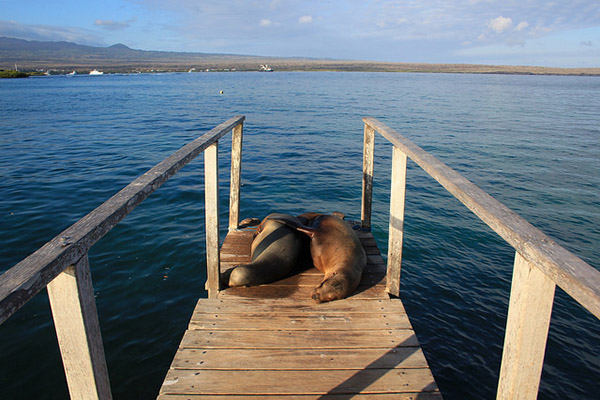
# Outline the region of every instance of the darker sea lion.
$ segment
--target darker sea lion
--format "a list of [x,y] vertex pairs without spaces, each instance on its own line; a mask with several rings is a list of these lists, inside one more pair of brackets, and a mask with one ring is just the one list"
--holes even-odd
[[307,242],[304,236],[294,229],[276,219],[282,219],[301,226],[307,220],[298,218],[285,214],[270,214],[260,223],[251,246],[251,257],[252,261],[248,264],[238,266],[233,269],[229,277],[229,286],[253,286],[273,282],[286,276],[297,264],[303,250],[307,249]]
[[319,302],[323,302],[346,298],[353,293],[360,283],[362,272],[366,264],[366,255],[357,235],[347,222],[343,221],[343,214],[329,215],[314,213],[306,213],[297,217],[298,221],[307,220],[306,224],[299,224],[295,221],[286,218],[280,220],[306,234],[310,237],[310,250],[314,266],[325,274],[323,281],[313,292],[312,298]]

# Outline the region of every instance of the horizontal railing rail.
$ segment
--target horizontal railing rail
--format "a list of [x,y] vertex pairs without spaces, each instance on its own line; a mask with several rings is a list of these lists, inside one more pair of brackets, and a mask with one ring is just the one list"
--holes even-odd
[[516,252],[503,356],[497,398],[536,398],[539,384],[556,284],[594,315],[600,319],[600,272],[570,252],[458,173],[416,145],[396,131],[376,119],[368,117],[364,119],[364,153],[362,219],[364,226],[370,227],[373,179],[374,135],[376,131],[393,144],[388,255],[387,291],[391,294],[399,297],[406,179],[406,168],[407,158],[411,159],[513,247]]
[[236,227],[239,214],[239,188],[242,135],[244,116],[236,116],[217,126],[202,136],[189,143],[139,177],[108,200],[45,244],[39,249],[0,276],[0,325],[40,291],[47,286],[52,311],[70,392],[72,398],[111,398],[110,390],[89,268],[88,253],[91,247],[106,234],[152,193],[201,153],[205,151],[205,197],[208,290],[209,296],[214,297],[219,287],[218,248],[219,244],[218,193],[218,140],[229,132],[233,132],[230,208],[230,228]]

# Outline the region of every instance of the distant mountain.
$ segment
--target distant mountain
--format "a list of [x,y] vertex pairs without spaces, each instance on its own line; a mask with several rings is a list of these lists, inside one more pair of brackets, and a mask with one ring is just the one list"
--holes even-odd
[[4,37],[0,37],[0,70],[9,70],[18,65],[19,70],[46,70],[87,72],[93,69],[99,69],[105,72],[122,72],[163,70],[168,71],[207,70],[238,70],[257,71],[261,69],[261,65],[267,64],[277,71],[287,70],[322,71],[424,72],[449,73],[523,74],[596,75],[600,75],[600,68],[557,68],[526,66],[502,66],[490,65],[401,63],[300,58],[280,58],[243,55],[135,50],[123,44],[116,44],[109,47],[95,47],[66,42],[49,42],[33,41]]
[[53,42],[31,41],[5,37],[0,37],[0,69],[11,69],[16,64],[22,68],[40,68],[44,69],[55,68],[69,69],[84,68],[105,68],[120,69],[152,67],[173,69],[196,66],[203,67],[220,67],[224,63],[231,64],[232,62],[258,69],[261,60],[268,60],[268,58],[262,57],[220,54],[175,52],[134,50],[123,44],[116,44],[109,47],[97,47],[77,44],[63,41]]

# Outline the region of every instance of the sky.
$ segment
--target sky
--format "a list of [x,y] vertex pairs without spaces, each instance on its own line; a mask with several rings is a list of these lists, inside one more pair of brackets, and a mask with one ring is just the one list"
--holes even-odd
[[0,0],[0,36],[46,41],[66,41],[95,46],[106,46],[122,43],[134,49],[237,54],[283,57],[304,57],[399,62],[454,63],[551,66],[558,67],[600,67],[600,0],[466,0],[460,1],[438,0],[347,0],[262,0],[98,0],[93,2],[65,0]]

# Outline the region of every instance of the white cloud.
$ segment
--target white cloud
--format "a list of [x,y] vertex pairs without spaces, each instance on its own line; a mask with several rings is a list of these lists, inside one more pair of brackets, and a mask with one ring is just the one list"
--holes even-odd
[[121,21],[123,22],[118,21],[108,20],[99,20],[99,19],[95,21],[95,25],[103,28],[109,30],[119,30],[124,29],[128,27],[134,22],[138,19],[137,18],[133,18],[126,21]]
[[509,47],[515,46],[525,47],[526,43],[523,39],[519,38],[510,38],[505,41],[506,45],[511,46]]
[[532,35],[535,36],[543,36],[551,33],[554,30],[550,27],[543,26],[541,25],[537,25],[532,31]]
[[[92,18],[82,2],[72,7],[68,15],[53,9],[38,25],[25,25],[0,21],[0,35],[42,40],[64,40],[85,43],[123,42],[144,49],[217,52],[246,54],[337,57],[341,58],[413,61],[425,60],[433,62],[460,61],[457,51],[492,46],[527,55],[527,51],[540,47],[539,42],[544,39],[545,51],[553,51],[557,37],[567,37],[570,41],[566,49],[576,48],[587,54],[599,51],[600,13],[599,0],[502,0],[470,0],[453,2],[446,0],[379,0],[375,1],[353,0],[309,1],[275,0],[258,1],[236,0],[227,1],[217,0],[119,0],[129,4],[118,12],[109,8]],[[2,9],[0,20],[26,18]],[[574,35],[573,30],[592,29],[591,33]],[[132,15],[140,15],[135,23],[126,20]],[[478,61],[475,55],[468,55],[464,61]],[[554,54],[565,53],[562,49]]]
[[529,23],[525,22],[527,21],[522,21],[516,26],[515,30],[517,31],[521,31],[529,27]]
[[512,24],[512,19],[501,16],[498,16],[497,18],[490,20],[489,25],[490,28],[497,33],[501,33],[509,29]]

